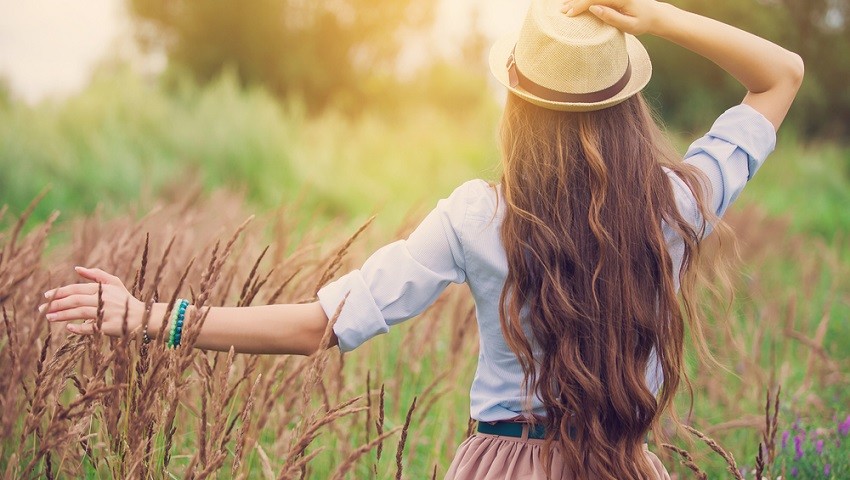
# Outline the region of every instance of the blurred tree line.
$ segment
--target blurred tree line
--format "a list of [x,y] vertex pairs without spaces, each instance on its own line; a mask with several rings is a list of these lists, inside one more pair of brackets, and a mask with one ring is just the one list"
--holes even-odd
[[433,19],[433,0],[398,0],[390,1],[358,0],[338,0],[323,2],[307,0],[254,0],[247,2],[216,0],[129,0],[131,11],[138,20],[137,36],[144,47],[164,48],[173,68],[186,70],[200,83],[206,83],[216,78],[224,68],[234,69],[241,82],[246,85],[261,85],[280,98],[298,95],[311,111],[320,110],[330,105],[347,109],[362,105],[377,97],[380,91],[395,83],[393,69],[405,36],[429,26]]
[[[331,105],[344,111],[356,111],[366,106],[380,108],[403,108],[412,101],[425,99],[460,111],[486,96],[486,50],[489,44],[478,31],[472,31],[467,41],[458,46],[461,61],[451,66],[438,59],[411,80],[398,80],[395,65],[406,39],[432,26],[436,0],[340,0],[318,3],[307,0],[253,0],[249,2],[170,0],[130,0],[131,10],[138,20],[141,43],[166,50],[173,68],[185,69],[200,83],[209,82],[225,68],[234,68],[244,85],[261,84],[282,99],[297,94],[313,112]],[[805,136],[843,137],[850,132],[850,0],[675,0],[676,5],[756,33],[801,54],[806,63],[807,77],[790,119]],[[743,98],[742,88],[730,77],[709,62],[677,46],[648,36],[642,38],[651,53],[656,73],[646,93],[661,110],[665,119],[678,129],[701,130],[722,110]]]
[[137,37],[143,48],[163,49],[169,57],[169,69],[187,73],[202,85],[212,81],[226,69],[233,69],[244,86],[261,85],[281,99],[296,96],[313,113],[330,106],[340,111],[354,113],[364,109],[394,111],[411,108],[413,102],[425,102],[457,112],[473,111],[489,94],[486,84],[485,49],[489,43],[476,27],[458,47],[460,63],[437,59],[410,78],[399,79],[398,61],[406,41],[432,28],[437,0],[334,0],[326,3],[307,0],[254,0],[247,2],[216,0],[128,0],[131,14],[135,17]]

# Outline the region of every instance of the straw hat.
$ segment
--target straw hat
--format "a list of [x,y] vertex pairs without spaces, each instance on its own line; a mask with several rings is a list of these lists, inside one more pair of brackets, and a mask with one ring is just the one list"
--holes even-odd
[[606,24],[590,13],[569,17],[560,11],[564,0],[532,0],[526,19],[520,31],[499,40],[491,48],[489,60],[491,70],[496,79],[521,98],[547,109],[570,111],[590,111],[603,109],[618,104],[639,92],[650,80],[652,68],[647,51],[636,38]]

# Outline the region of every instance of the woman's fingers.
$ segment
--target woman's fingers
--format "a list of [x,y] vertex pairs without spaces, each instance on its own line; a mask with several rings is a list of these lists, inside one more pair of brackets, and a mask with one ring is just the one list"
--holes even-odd
[[90,335],[96,332],[97,325],[93,322],[85,322],[80,324],[76,324],[70,323],[66,325],[66,329],[70,332],[75,334],[84,335]]
[[609,8],[620,9],[625,7],[625,0],[566,0],[562,7],[562,12],[570,16],[576,16],[589,10],[592,5],[600,5]]
[[95,290],[94,294],[73,294],[51,302],[43,304],[39,306],[39,312],[52,313],[71,308],[86,306],[97,306],[97,295]]
[[588,10],[604,22],[621,30],[626,32],[633,33],[638,25],[638,19],[634,17],[623,14],[612,8],[599,5],[593,5]]
[[[102,289],[104,333],[112,335],[120,334],[116,326],[121,324],[120,320],[126,318],[128,323],[136,321],[141,315],[143,304],[131,296],[119,278],[98,268],[75,267],[75,271],[81,276],[93,282],[87,283],[68,284],[45,292],[46,302],[39,306],[39,311],[46,314],[46,319],[51,322],[67,322],[77,320],[88,320],[82,324],[67,324],[66,328],[69,332],[77,334],[93,334],[97,327],[92,323],[98,316],[98,292]],[[132,311],[125,315],[125,308],[129,303]]]
[[578,15],[582,13],[587,10],[591,2],[587,0],[568,0],[564,2],[561,11],[568,16],[573,16]]
[[575,16],[588,11],[606,23],[630,34],[639,35],[648,32],[657,16],[659,3],[654,0],[567,0],[562,7],[562,11],[569,16]]
[[111,285],[123,286],[123,284],[119,278],[98,268],[89,268],[78,266],[74,268],[78,274],[93,281]]
[[56,288],[45,292],[44,295],[48,300],[56,301],[63,298],[73,295],[81,294],[84,295],[96,295],[98,291],[98,283],[85,283],[81,284],[71,284]]
[[51,322],[68,321],[82,319],[95,319],[97,315],[97,306],[81,306],[51,313],[46,315],[47,320]]
[[79,275],[94,282],[79,284],[71,284],[46,291],[43,295],[49,300],[55,301],[73,295],[90,295],[97,294],[100,283],[104,286],[110,285],[125,287],[119,278],[100,269],[96,268],[87,268],[78,266],[74,269]]

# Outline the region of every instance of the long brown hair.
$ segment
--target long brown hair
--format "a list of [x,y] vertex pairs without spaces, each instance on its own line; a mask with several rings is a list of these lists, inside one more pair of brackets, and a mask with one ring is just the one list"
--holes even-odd
[[[500,233],[508,258],[508,274],[500,302],[502,331],[522,366],[528,400],[535,393],[545,406],[546,452],[557,444],[567,465],[579,478],[630,479],[652,478],[653,471],[642,453],[644,438],[672,401],[683,375],[683,339],[686,320],[691,320],[698,342],[702,340],[693,299],[694,282],[689,269],[696,256],[703,228],[680,214],[666,168],[692,189],[703,218],[711,218],[702,206],[703,183],[697,171],[684,164],[664,136],[640,94],[608,109],[583,113],[561,112],[541,108],[509,94],[500,130],[504,173],[501,181],[507,209]],[[666,223],[683,241],[683,263],[677,279],[661,224]],[[657,398],[646,384],[646,371],[654,349],[664,380]],[[677,298],[677,284],[681,285],[682,305]]]

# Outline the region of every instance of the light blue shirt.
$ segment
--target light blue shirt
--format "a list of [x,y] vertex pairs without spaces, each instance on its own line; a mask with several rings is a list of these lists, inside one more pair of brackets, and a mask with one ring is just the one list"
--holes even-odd
[[[435,301],[449,283],[467,283],[474,299],[480,339],[478,366],[471,388],[471,417],[480,421],[495,421],[513,418],[522,412],[522,370],[514,354],[507,345],[501,331],[499,316],[499,300],[507,273],[507,260],[499,235],[505,202],[497,200],[499,190],[482,180],[472,180],[461,185],[447,199],[442,199],[408,238],[386,245],[375,252],[359,270],[354,270],[322,288],[318,293],[319,302],[331,319],[344,298],[349,294],[334,328],[342,352],[351,351],[372,337],[387,332],[390,327],[419,314]],[[775,146],[775,130],[770,122],[748,105],[740,105],[730,109],[718,118],[708,134],[694,142],[686,153],[685,161],[701,169],[711,184],[710,207],[720,216],[726,211]],[[685,219],[702,224],[692,193],[676,175],[668,172],[674,189],[678,207]],[[663,225],[669,253],[677,269],[682,263],[683,241],[667,226]],[[656,362],[651,361],[647,373],[647,385],[656,394],[663,380]],[[533,412],[541,415],[545,413],[536,397],[532,402]]]

